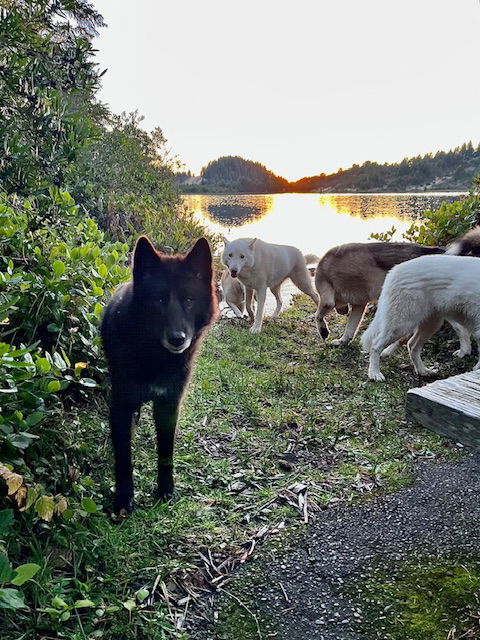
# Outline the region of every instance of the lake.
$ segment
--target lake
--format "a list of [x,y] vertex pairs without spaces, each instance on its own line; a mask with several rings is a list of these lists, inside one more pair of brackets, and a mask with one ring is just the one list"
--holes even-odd
[[401,233],[409,227],[412,221],[419,218],[423,209],[437,209],[444,200],[453,201],[461,197],[463,193],[430,193],[373,194],[320,194],[316,193],[300,194],[293,193],[266,195],[184,195],[184,202],[207,227],[232,239],[240,237],[258,237],[268,242],[297,246],[304,253],[314,253],[320,256],[332,246],[353,241],[367,241],[372,232],[388,231],[393,225],[398,229],[395,239],[402,241]]

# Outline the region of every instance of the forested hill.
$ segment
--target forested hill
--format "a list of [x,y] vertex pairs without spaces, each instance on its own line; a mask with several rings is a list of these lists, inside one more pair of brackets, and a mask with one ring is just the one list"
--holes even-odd
[[399,163],[389,164],[380,164],[368,161],[361,165],[356,164],[345,170],[340,169],[334,174],[323,174],[303,178],[295,182],[290,182],[272,173],[261,164],[235,156],[227,156],[211,162],[203,168],[199,177],[193,177],[188,174],[179,174],[177,178],[184,192],[222,193],[328,192],[390,192],[434,190],[468,190],[474,176],[480,173],[480,145],[474,147],[471,142],[448,152],[442,151],[412,158],[406,158]]
[[194,191],[224,193],[234,192],[255,193],[261,193],[282,192],[288,190],[288,181],[275,175],[260,163],[244,159],[238,156],[225,156],[211,162],[201,170],[200,179],[184,174],[179,175],[179,182],[183,185],[185,190]]

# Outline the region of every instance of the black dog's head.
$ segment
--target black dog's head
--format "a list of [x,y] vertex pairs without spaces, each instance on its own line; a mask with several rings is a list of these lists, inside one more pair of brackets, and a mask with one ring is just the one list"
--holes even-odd
[[157,252],[147,237],[141,236],[137,241],[133,256],[133,286],[134,296],[143,316],[141,324],[143,330],[148,330],[153,338],[159,339],[164,348],[177,355],[188,349],[196,335],[213,320],[216,308],[216,298],[213,286],[212,254],[206,238],[200,238],[187,254],[170,257]]

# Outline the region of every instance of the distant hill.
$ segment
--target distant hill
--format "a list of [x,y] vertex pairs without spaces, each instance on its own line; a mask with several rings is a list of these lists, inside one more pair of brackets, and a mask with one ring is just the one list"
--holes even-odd
[[201,176],[192,176],[188,174],[178,174],[177,180],[183,192],[210,193],[267,193],[290,192],[390,192],[435,190],[468,190],[474,176],[480,173],[480,145],[474,147],[471,142],[447,152],[442,151],[412,158],[406,158],[399,163],[383,164],[368,161],[361,165],[354,164],[351,168],[328,175],[324,173],[292,182],[275,175],[262,164],[244,159],[238,156],[227,156],[211,162],[201,170]]
[[201,183],[195,182],[195,178],[186,174],[180,174],[179,182],[184,191],[200,193],[274,193],[287,191],[289,183],[286,179],[277,176],[260,163],[244,159],[238,156],[225,156],[212,161],[201,170]]
[[471,142],[448,152],[439,152],[411,158],[405,158],[402,162],[393,164],[380,164],[373,162],[366,162],[361,165],[355,165],[344,171],[340,169],[337,173],[328,175],[324,174],[305,178],[289,184],[289,189],[296,192],[374,192],[420,190],[465,190],[470,187],[473,177],[480,172],[480,145],[475,148]]

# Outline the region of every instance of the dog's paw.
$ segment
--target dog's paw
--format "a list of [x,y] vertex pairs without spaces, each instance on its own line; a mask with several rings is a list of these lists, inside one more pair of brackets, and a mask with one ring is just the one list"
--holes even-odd
[[437,375],[438,371],[438,369],[434,368],[430,368],[424,367],[417,370],[417,375],[423,377],[427,377]]
[[470,355],[472,349],[466,350],[459,348],[458,350],[454,351],[452,355],[455,357],[460,358],[460,359],[468,355]]
[[125,519],[128,515],[132,513],[134,506],[133,501],[133,497],[131,498],[116,497],[114,501],[113,509],[113,513],[116,519],[121,520]]
[[157,489],[155,493],[155,498],[159,503],[175,502],[177,499],[177,494],[174,489],[170,490],[165,490]]
[[368,376],[370,380],[378,382],[382,382],[385,381],[385,376],[379,371],[377,372],[369,372]]
[[255,334],[259,334],[261,331],[261,327],[258,327],[254,325],[250,329],[250,333]]
[[336,346],[343,346],[348,344],[348,341],[346,341],[342,339],[335,339],[330,342],[331,345]]

